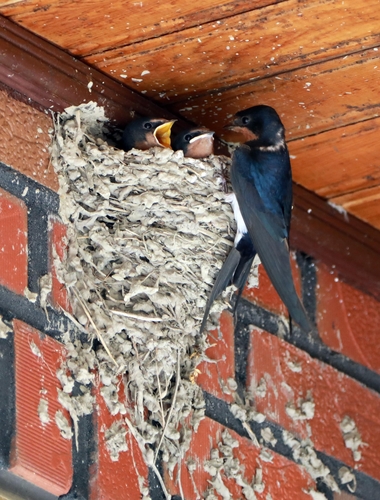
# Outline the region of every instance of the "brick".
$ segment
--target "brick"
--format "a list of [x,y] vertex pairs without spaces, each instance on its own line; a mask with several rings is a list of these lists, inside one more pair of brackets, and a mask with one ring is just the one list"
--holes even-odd
[[19,320],[14,320],[15,364],[16,406],[16,431],[13,445],[10,471],[43,489],[57,496],[67,493],[71,486],[73,473],[72,468],[72,441],[61,436],[55,420],[57,411],[61,411],[67,421],[71,422],[68,412],[62,408],[58,401],[58,391],[60,384],[56,376],[56,372],[60,366],[65,353],[63,346],[55,340],[42,334]]
[[231,392],[231,380],[233,382],[235,375],[234,335],[234,327],[233,316],[226,310],[222,312],[220,319],[220,325],[219,329],[209,332],[208,337],[208,342],[210,346],[206,351],[205,354],[209,360],[201,362],[197,367],[200,372],[197,378],[197,383],[206,391],[230,403],[233,399]]
[[[95,427],[97,430],[97,456],[94,465],[93,476],[90,485],[90,500],[136,500],[141,498],[139,479],[143,482],[144,486],[148,487],[148,470],[137,442],[128,429],[124,416],[119,413],[116,415],[112,415],[100,393],[101,386],[98,380],[96,387],[96,395],[97,409],[95,413]],[[127,449],[112,458],[107,445],[106,433],[112,426],[119,426],[125,433],[125,442]],[[119,401],[125,401],[124,390],[123,384],[121,382],[119,393]]]
[[7,287],[18,294],[23,294],[26,287],[28,278],[27,273],[27,257],[27,209],[24,203],[16,197],[1,189],[0,190],[0,284]]
[[[315,488],[315,483],[305,470],[286,458],[271,451],[272,458],[270,462],[264,461],[260,456],[260,448],[255,447],[252,441],[240,436],[232,430],[227,430],[231,437],[238,442],[238,446],[233,448],[233,455],[244,469],[242,476],[247,483],[251,484],[257,468],[262,469],[264,488],[262,492],[255,491],[257,500],[264,500],[268,498],[286,500],[310,500],[310,496],[307,491]],[[225,429],[223,426],[209,418],[205,418],[201,422],[198,429],[193,435],[189,450],[187,451],[181,464],[181,484],[184,496],[188,500],[193,500],[205,497],[205,493],[209,486],[209,482],[212,477],[205,469],[205,462],[211,459],[211,449],[218,449],[218,444],[222,442],[222,434]],[[224,483],[230,492],[230,498],[236,499],[247,498],[243,495],[241,486],[239,486],[234,478],[229,478],[222,472],[221,476]],[[178,472],[176,467],[172,479],[166,470],[165,475],[165,480],[171,494],[179,494],[180,489],[177,480]],[[195,469],[190,474],[187,464],[192,463]],[[224,456],[219,452],[220,457]]]
[[0,116],[0,157],[1,161],[40,183],[56,191],[57,191],[59,186],[57,176],[50,162],[49,148],[50,142],[48,131],[53,125],[51,115],[37,110],[29,105],[10,97],[6,91],[0,90],[0,108],[2,112]]
[[[288,317],[288,312],[286,307],[278,295],[271,282],[261,262],[258,267],[258,287],[251,288],[247,286],[244,290],[242,296],[246,299],[272,312]],[[291,252],[291,262],[293,274],[293,278],[295,282],[296,290],[299,295],[301,292],[301,282],[299,270],[296,261],[295,253]]]
[[371,369],[380,373],[380,349],[378,349],[378,333],[380,321],[380,303],[371,296],[360,291],[342,281],[334,270],[323,264],[319,264],[317,274],[318,279],[317,298],[317,321],[320,337],[329,347],[344,354],[355,361]]
[[54,265],[54,258],[55,254],[61,261],[63,261],[67,247],[66,234],[66,226],[55,218],[50,218],[50,238],[49,236],[50,253],[49,257],[50,261],[50,269],[52,277],[52,288],[51,297],[52,305],[56,308],[61,308],[67,311],[71,312],[71,308],[67,290],[64,284],[58,278],[56,269]]
[[[380,396],[349,377],[329,366],[311,357],[303,351],[268,333],[254,328],[251,334],[251,345],[248,364],[248,388],[255,397],[256,409],[265,414],[268,418],[304,439],[310,435],[316,449],[342,460],[348,465],[359,469],[380,480],[380,458],[378,451],[380,444]],[[354,461],[352,451],[345,446],[340,424],[346,416],[351,417],[365,445],[358,448],[362,455],[360,461]],[[315,404],[314,414],[307,418],[296,420],[289,415],[291,404],[299,411],[301,403],[310,398]]]

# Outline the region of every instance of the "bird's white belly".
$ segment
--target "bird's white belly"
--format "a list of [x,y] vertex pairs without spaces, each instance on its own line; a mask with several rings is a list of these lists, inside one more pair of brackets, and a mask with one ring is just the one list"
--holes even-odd
[[246,225],[242,216],[238,202],[235,193],[230,193],[226,196],[226,200],[231,204],[233,209],[234,215],[237,225],[237,231],[234,244],[236,246],[240,240],[242,236],[248,232]]

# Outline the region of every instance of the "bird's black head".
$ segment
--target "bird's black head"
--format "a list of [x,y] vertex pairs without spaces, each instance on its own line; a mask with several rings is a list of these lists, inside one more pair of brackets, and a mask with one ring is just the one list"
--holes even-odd
[[225,128],[241,133],[247,141],[255,140],[264,146],[275,146],[284,144],[285,132],[284,127],[277,112],[272,107],[265,105],[258,105],[236,113],[231,124]]
[[173,150],[181,150],[184,152],[184,156],[194,158],[204,158],[213,154],[213,132],[205,128],[195,128],[181,132],[173,139],[172,144]]
[[153,118],[144,117],[135,119],[128,123],[124,130],[122,139],[123,149],[127,151],[133,148],[144,150],[157,146],[170,148],[171,146],[170,136],[171,132],[171,128],[175,120],[170,121],[163,118]]

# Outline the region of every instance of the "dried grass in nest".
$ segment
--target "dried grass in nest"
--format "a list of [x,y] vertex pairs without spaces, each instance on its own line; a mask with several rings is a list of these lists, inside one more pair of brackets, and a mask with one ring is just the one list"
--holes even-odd
[[[207,347],[206,337],[198,334],[206,301],[217,272],[221,267],[232,244],[234,229],[233,213],[223,194],[222,170],[228,166],[228,158],[214,156],[203,161],[184,158],[182,153],[159,148],[144,152],[135,150],[126,153],[111,146],[104,140],[105,119],[102,108],[93,103],[70,108],[56,119],[51,161],[60,177],[61,216],[68,229],[68,253],[64,263],[58,264],[60,277],[70,292],[74,320],[89,333],[88,346],[66,338],[69,356],[60,373],[63,388],[61,400],[75,418],[89,411],[91,396],[85,385],[93,381],[92,367],[97,366],[102,384],[101,392],[112,414],[127,414],[127,409],[118,396],[119,375],[123,373],[126,390],[134,404],[130,420],[142,440],[163,452],[163,457],[172,470],[189,444],[192,430],[204,415],[204,404],[201,390],[190,380]],[[75,399],[71,394],[73,379],[82,383],[82,394]],[[213,309],[214,320],[226,305],[219,300]],[[103,344],[94,349],[91,342],[96,338]],[[79,398],[84,400],[82,409]]]

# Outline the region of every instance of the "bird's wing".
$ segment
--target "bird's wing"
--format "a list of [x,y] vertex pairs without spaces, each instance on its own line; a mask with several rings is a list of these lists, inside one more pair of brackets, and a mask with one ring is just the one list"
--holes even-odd
[[233,279],[233,283],[239,290],[241,294],[247,281],[252,265],[256,253],[256,251],[252,257],[241,256],[240,261],[234,274]]
[[251,258],[246,257],[242,257],[238,266],[235,272],[233,280],[233,284],[238,288],[234,308],[235,315],[238,307],[239,301],[247,281],[252,265],[256,252],[254,254]]
[[239,251],[234,247],[233,247],[227,257],[227,258],[217,276],[212,290],[206,304],[205,310],[200,329],[200,334],[205,327],[210,310],[212,305],[215,300],[226,288],[230,284],[235,271],[239,264],[241,256]]
[[292,209],[293,194],[292,189],[292,184],[291,179],[287,187],[286,185],[283,207],[284,219],[284,220],[286,227],[288,238],[289,240],[290,225]]
[[262,263],[277,292],[287,307],[291,316],[300,326],[304,331],[309,332],[313,328],[301,303],[296,292],[292,276],[287,237],[288,237],[287,224],[283,212],[275,209],[272,213],[264,204],[254,184],[253,180],[249,181],[244,173],[253,168],[249,147],[240,147],[234,153],[231,171],[231,181],[245,224]]
[[254,213],[260,218],[262,226],[271,234],[274,240],[288,239],[287,207],[284,206],[285,198],[290,210],[291,206],[291,188],[289,197],[289,191],[286,185],[284,196],[274,193],[272,187],[269,183],[275,181],[266,179],[266,173],[258,174],[259,170],[264,170],[252,154],[250,147],[246,145],[242,145],[234,152],[232,161],[231,172],[231,181],[236,198],[245,223],[247,224],[243,211],[247,214]]
[[202,332],[207,320],[210,309],[215,299],[232,283],[239,289],[235,303],[235,311],[248,278],[251,267],[256,253],[250,237],[248,233],[243,233],[237,243],[235,243],[217,276],[209,298],[207,302],[204,315],[201,326],[200,333]]

